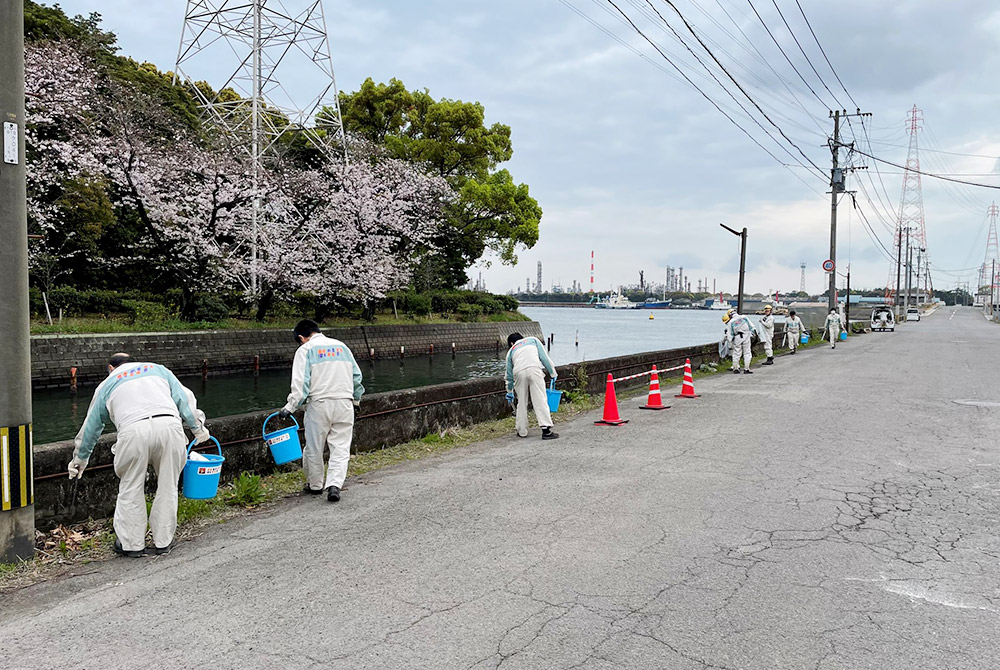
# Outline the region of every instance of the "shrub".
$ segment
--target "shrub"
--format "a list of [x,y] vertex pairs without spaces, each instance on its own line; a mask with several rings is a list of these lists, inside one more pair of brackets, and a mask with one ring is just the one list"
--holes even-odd
[[459,320],[465,322],[477,322],[484,311],[481,306],[474,304],[460,304],[457,311]]
[[226,319],[229,315],[229,308],[225,301],[218,295],[207,293],[197,293],[194,298],[193,321],[216,322]]
[[414,293],[407,293],[402,295],[403,301],[400,303],[404,312],[421,316],[430,314],[432,309],[432,300],[430,296]]
[[431,297],[433,311],[437,313],[446,314],[456,313],[462,301],[459,295],[453,292],[435,292]]
[[162,304],[143,300],[122,300],[125,312],[130,318],[133,324],[153,323],[165,320],[168,316],[168,311],[166,306]]

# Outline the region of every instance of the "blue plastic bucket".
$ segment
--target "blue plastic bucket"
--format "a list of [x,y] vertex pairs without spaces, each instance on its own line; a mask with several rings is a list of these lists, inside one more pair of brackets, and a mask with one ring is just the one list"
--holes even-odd
[[808,335],[806,334],[802,334],[800,338],[800,344],[807,344],[809,339]]
[[210,499],[216,496],[220,479],[222,464],[225,459],[221,454],[221,446],[216,438],[210,437],[218,449],[219,454],[200,454],[205,460],[193,460],[190,456],[191,449],[195,446],[195,441],[192,440],[187,449],[188,459],[184,468],[183,486],[182,490],[184,497],[191,499]]
[[296,460],[301,459],[303,454],[298,433],[299,425],[294,416],[290,417],[295,425],[290,427],[271,432],[266,432],[267,423],[274,417],[278,415],[277,411],[267,417],[262,427],[263,439],[268,446],[277,465],[281,465]]
[[553,382],[547,390],[547,399],[549,408],[551,413],[557,412],[560,404],[561,398],[563,392],[555,389]]
[[840,341],[846,341],[847,337],[847,335],[846,331],[841,331],[839,337]]

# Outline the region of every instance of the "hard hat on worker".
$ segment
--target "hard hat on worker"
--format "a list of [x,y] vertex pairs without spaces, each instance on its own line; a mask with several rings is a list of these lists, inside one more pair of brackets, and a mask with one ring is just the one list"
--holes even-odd
[[772,305],[768,304],[765,304],[763,308],[765,312],[768,312],[772,310]]
[[737,309],[729,309],[722,317],[723,323],[728,323],[737,312]]

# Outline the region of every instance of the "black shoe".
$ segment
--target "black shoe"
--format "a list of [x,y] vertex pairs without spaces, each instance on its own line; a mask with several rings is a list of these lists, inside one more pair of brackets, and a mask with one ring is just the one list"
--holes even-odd
[[761,365],[773,365],[773,357],[768,357],[767,360]]
[[748,369],[747,369],[743,371],[743,374],[753,374],[752,370]]
[[551,428],[542,428],[542,439],[545,440],[557,439],[559,436],[559,434],[552,431]]
[[154,545],[153,552],[156,555],[165,555],[170,553],[174,547],[176,543],[172,542],[166,547],[155,547]]
[[791,355],[794,355],[796,353],[796,349],[792,349],[794,350],[791,350]]
[[836,345],[835,344],[830,348],[835,349]]
[[139,558],[145,556],[145,549],[134,551],[128,551],[124,550],[122,545],[118,539],[116,539],[113,548],[114,552],[119,555],[130,558]]
[[319,495],[323,493],[323,489],[312,489],[307,483],[303,489],[303,493],[314,495]]
[[732,370],[733,374],[740,374],[741,372],[741,370],[737,368]]
[[330,502],[338,502],[341,497],[340,493],[341,489],[335,486],[331,486],[326,489],[327,493],[327,500]]

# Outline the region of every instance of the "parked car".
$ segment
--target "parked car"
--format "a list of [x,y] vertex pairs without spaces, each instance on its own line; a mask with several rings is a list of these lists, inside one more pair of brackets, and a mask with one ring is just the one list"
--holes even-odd
[[883,331],[888,330],[894,333],[894,315],[891,307],[884,305],[880,305],[873,308],[871,315],[871,329],[874,331]]
[[920,321],[920,314],[918,308],[908,308],[906,312],[906,321]]

